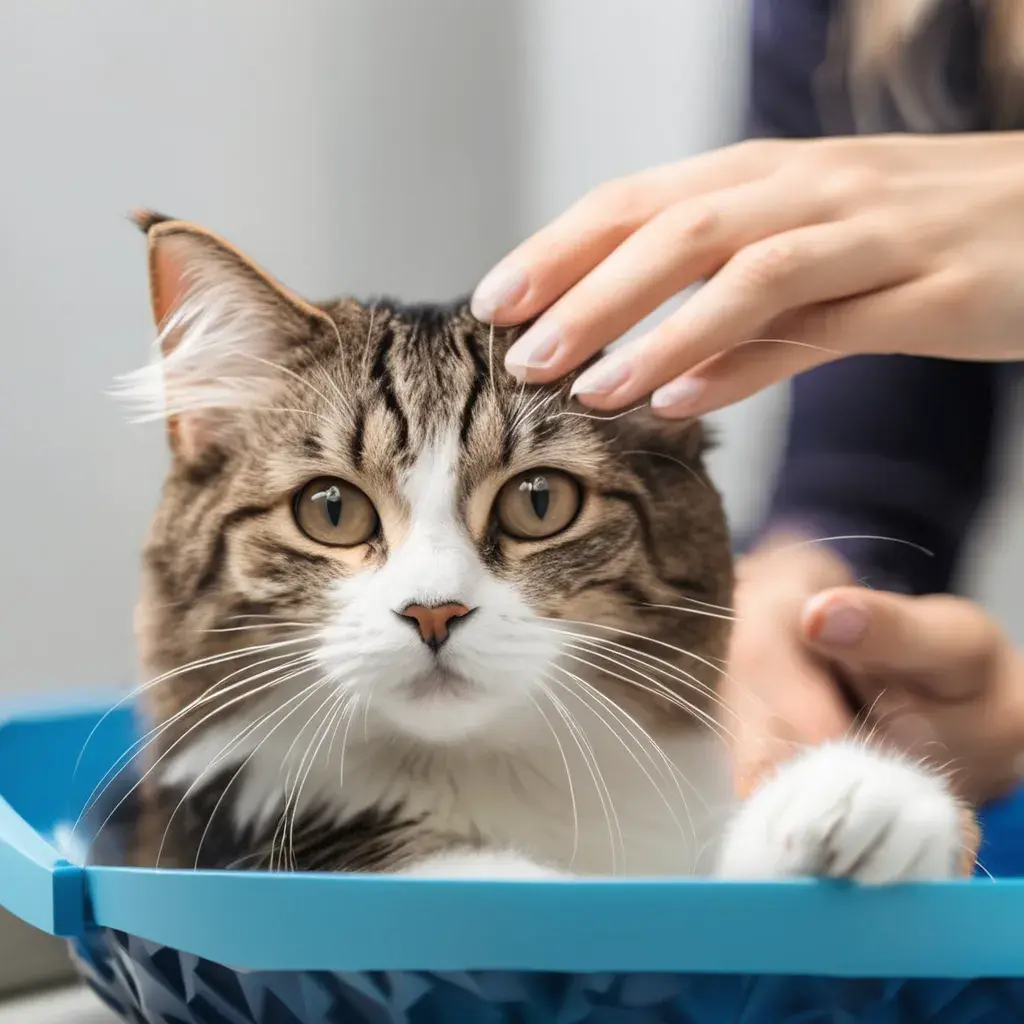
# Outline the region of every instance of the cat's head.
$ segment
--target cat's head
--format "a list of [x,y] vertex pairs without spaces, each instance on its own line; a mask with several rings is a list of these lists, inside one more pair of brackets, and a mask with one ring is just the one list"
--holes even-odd
[[731,559],[721,504],[703,469],[701,425],[658,422],[644,410],[613,418],[593,417],[568,397],[568,386],[523,387],[502,368],[513,333],[480,325],[463,305],[407,307],[342,300],[314,304],[296,297],[218,237],[193,225],[145,213],[137,219],[148,236],[152,303],[161,331],[152,365],[126,378],[122,388],[144,417],[167,419],[173,459],[147,546],[137,626],[147,677],[165,677],[148,689],[151,709],[162,722],[179,716],[163,747],[187,727],[251,720],[292,703],[302,720],[357,702],[373,729],[437,743],[513,734],[551,694],[569,704],[574,689],[597,701],[587,685],[619,704],[667,718],[679,714],[680,698],[705,713],[725,642],[723,612],[731,597]]

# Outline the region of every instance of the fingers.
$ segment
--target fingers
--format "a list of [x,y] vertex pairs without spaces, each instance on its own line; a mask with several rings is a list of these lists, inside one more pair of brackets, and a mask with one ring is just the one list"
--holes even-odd
[[712,275],[742,247],[806,223],[821,213],[820,201],[795,188],[786,176],[777,175],[669,206],[634,231],[622,244],[549,308],[508,353],[505,366],[515,375],[531,381],[548,381],[571,371],[694,282]]
[[524,242],[488,273],[475,290],[471,304],[472,313],[483,322],[504,325],[520,323],[536,315],[610,254],[623,240],[673,200],[674,179],[668,167],[654,170],[599,186],[550,224]]
[[837,359],[840,355],[797,342],[766,340],[759,340],[741,344],[732,350],[697,367],[693,374],[685,374],[662,386],[652,395],[651,406],[656,415],[669,419],[681,419],[704,415],[751,396],[775,383],[797,376],[815,367]]
[[897,682],[906,679],[932,699],[956,701],[971,697],[985,676],[981,669],[1003,650],[1005,639],[998,626],[971,602],[945,596],[911,597],[857,587],[845,587],[821,592],[806,603],[802,619],[803,634],[812,648],[851,673],[851,679],[863,674]]
[[[632,404],[655,391],[654,406],[677,415],[696,415],[708,398],[721,405],[792,372],[788,364],[801,370],[864,345],[863,335],[844,330],[833,346],[801,339],[805,353],[785,352],[780,346],[749,352],[718,368],[716,376],[725,394],[714,397],[700,373],[686,372],[753,339],[765,338],[764,330],[785,314],[900,284],[915,269],[910,256],[891,237],[888,227],[868,219],[812,225],[763,238],[741,250],[679,310],[635,344],[609,355],[575,381],[573,392],[588,406],[612,410]],[[748,375],[742,386],[728,380],[730,370]],[[659,394],[657,389],[685,373],[684,381]],[[771,370],[772,357],[782,359],[778,373]],[[795,220],[793,209],[782,206],[782,215]]]
[[[901,352],[928,351],[940,342],[944,333],[943,312],[957,301],[943,290],[949,278],[937,275],[831,302],[810,305],[782,316],[767,328],[772,337],[752,340],[701,364],[655,391],[651,400],[655,413],[666,418],[688,418],[703,415],[756,394],[765,388],[846,355],[868,352]],[[898,264],[893,263],[893,277],[899,277]],[[905,272],[914,273],[909,263],[903,264]],[[952,343],[948,355],[955,358]]]
[[929,271],[907,258],[901,283],[851,296],[841,301],[821,303],[796,310],[773,326],[772,336],[780,336],[825,350],[847,354],[856,352],[942,355],[948,358],[966,358],[962,343],[958,354],[955,336],[949,325],[957,323],[958,307],[964,300],[964,285],[955,273]]
[[475,291],[471,308],[479,319],[501,325],[520,323],[537,315],[608,256],[630,234],[668,206],[762,177],[773,169],[785,145],[762,142],[733,146],[600,185],[565,213],[514,250],[487,275]]

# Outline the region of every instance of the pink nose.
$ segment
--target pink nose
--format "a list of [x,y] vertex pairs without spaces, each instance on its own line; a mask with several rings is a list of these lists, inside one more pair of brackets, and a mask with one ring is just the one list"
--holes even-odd
[[422,640],[435,651],[447,640],[454,621],[462,619],[470,615],[472,610],[462,604],[451,603],[434,606],[411,604],[398,613],[401,617],[415,621]]

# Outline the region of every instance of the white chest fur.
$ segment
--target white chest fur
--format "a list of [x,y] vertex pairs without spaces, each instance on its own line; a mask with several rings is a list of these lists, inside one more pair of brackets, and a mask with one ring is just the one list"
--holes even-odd
[[[525,721],[507,723],[503,741],[439,747],[374,735],[373,720],[357,723],[349,742],[326,746],[327,756],[307,756],[311,747],[295,742],[302,734],[264,736],[235,747],[229,761],[248,764],[232,808],[239,825],[258,819],[273,826],[291,797],[319,814],[336,808],[338,824],[368,808],[396,809],[452,844],[447,854],[435,848],[408,873],[433,877],[542,878],[552,874],[662,876],[719,874],[728,878],[766,879],[821,874],[878,882],[952,877],[962,857],[961,810],[941,777],[896,755],[849,742],[814,747],[789,761],[736,813],[731,806],[725,752],[717,740],[694,729],[678,731],[657,750],[646,739],[594,728],[581,714],[576,734],[564,722],[524,733]],[[200,781],[217,759],[226,737],[209,734],[163,767],[163,781],[176,786]],[[512,745],[509,736],[529,737]]]
[[[467,745],[427,746],[375,734],[374,722],[353,721],[348,736],[310,756],[309,747],[286,728],[271,736],[254,736],[231,753],[233,762],[250,757],[234,808],[237,824],[278,818],[289,793],[295,793],[301,805],[337,809],[339,822],[365,809],[399,807],[404,817],[423,818],[432,831],[516,853],[552,867],[586,875],[686,875],[706,873],[730,809],[728,770],[724,750],[716,739],[692,727],[678,731],[658,745],[626,722],[614,730],[577,712],[575,729],[550,712],[510,729],[506,722],[501,743],[491,736]],[[164,781],[187,784],[209,765],[213,751],[194,747],[171,763]],[[223,746],[227,737],[208,740]]]

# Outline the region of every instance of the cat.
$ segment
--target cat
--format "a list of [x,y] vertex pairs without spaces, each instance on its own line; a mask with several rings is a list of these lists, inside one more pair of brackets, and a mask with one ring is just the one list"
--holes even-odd
[[818,874],[879,883],[954,876],[961,853],[960,807],[942,777],[903,758],[848,741],[806,751],[785,764],[742,803],[733,801],[726,747],[729,719],[714,690],[726,656],[733,560],[723,507],[703,465],[707,439],[701,423],[660,421],[643,408],[615,418],[588,414],[569,397],[568,386],[524,387],[503,370],[503,356],[517,333],[476,322],[466,306],[306,302],[207,229],[145,211],[134,218],[148,238],[151,301],[160,334],[152,363],[122,379],[120,389],[142,419],[166,420],[172,461],[146,545],[136,624],[145,679],[139,701],[147,728],[133,864],[184,868],[367,871],[430,877],[526,879],[618,875],[769,879]]

